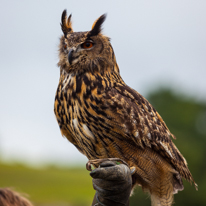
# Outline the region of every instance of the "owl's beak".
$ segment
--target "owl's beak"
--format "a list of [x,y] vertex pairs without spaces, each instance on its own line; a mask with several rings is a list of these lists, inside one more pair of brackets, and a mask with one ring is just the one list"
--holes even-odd
[[72,49],[70,49],[68,55],[68,60],[70,64],[72,64],[73,56],[72,55],[74,50]]

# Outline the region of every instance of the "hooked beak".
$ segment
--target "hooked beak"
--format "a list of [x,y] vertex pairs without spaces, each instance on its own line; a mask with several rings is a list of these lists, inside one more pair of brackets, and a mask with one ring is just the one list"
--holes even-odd
[[72,49],[70,49],[68,54],[68,58],[69,64],[72,64],[73,56],[72,55],[74,50]]

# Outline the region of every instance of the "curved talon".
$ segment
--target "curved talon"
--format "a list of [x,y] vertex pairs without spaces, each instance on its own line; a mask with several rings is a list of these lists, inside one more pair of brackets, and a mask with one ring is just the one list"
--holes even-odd
[[135,173],[136,169],[134,166],[132,167],[130,167],[131,176],[132,175]]
[[86,163],[86,168],[88,171],[92,171],[91,165],[89,161]]

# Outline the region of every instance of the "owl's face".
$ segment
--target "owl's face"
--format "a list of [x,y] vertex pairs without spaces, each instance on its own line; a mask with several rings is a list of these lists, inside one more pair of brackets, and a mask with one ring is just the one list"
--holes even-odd
[[67,72],[74,72],[76,73],[88,71],[98,71],[103,72],[113,64],[114,64],[115,59],[113,50],[108,37],[104,36],[101,32],[101,26],[105,19],[105,15],[100,16],[94,23],[91,30],[87,32],[73,32],[71,25],[71,14],[67,20],[66,10],[62,15],[62,30],[65,35],[61,37],[59,54],[60,60],[58,64],[63,69]]

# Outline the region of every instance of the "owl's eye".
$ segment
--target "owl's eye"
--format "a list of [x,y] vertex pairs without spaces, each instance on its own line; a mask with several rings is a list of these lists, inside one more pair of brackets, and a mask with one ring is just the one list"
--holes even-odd
[[90,41],[88,41],[84,42],[81,46],[83,47],[81,48],[88,49],[90,48],[93,47],[94,43]]
[[64,49],[67,49],[67,45],[64,45]]

